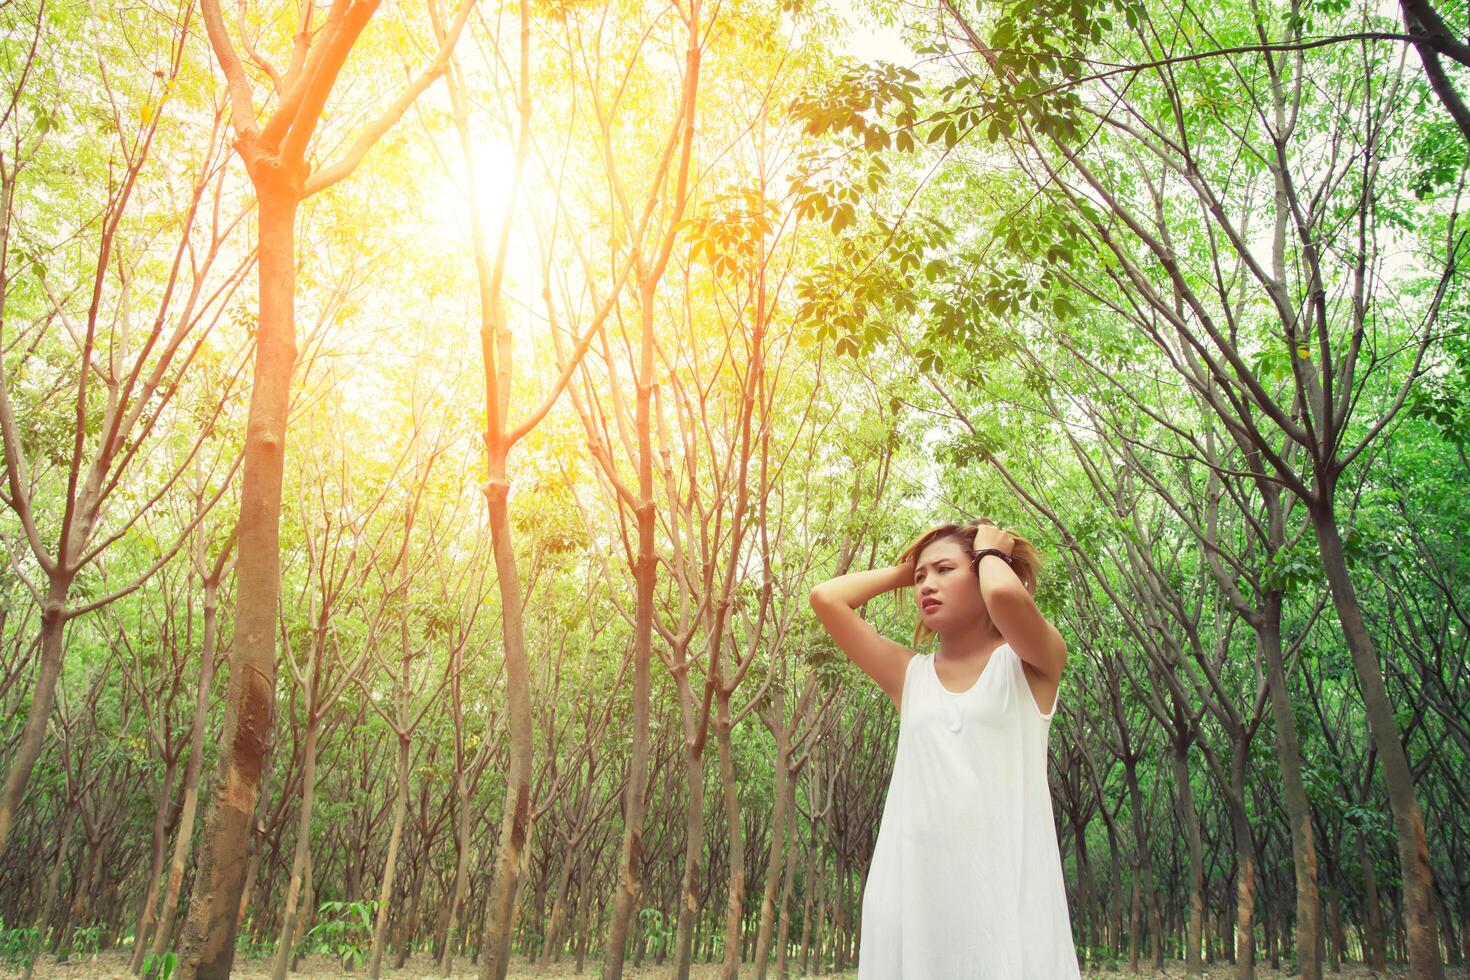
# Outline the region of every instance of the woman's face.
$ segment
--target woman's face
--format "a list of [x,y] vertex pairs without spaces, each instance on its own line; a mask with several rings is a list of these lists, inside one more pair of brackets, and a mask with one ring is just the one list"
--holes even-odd
[[922,623],[938,634],[957,627],[968,627],[987,614],[969,554],[961,542],[953,537],[935,541],[926,546],[917,557],[914,573],[915,596]]

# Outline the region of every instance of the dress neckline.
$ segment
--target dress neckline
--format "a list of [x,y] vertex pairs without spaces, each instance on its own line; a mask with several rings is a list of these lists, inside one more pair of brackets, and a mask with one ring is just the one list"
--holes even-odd
[[971,684],[962,691],[953,691],[947,688],[938,676],[937,669],[937,652],[930,656],[931,671],[938,686],[942,692],[953,697],[961,697],[972,692],[989,672],[997,654],[1002,647],[1008,647],[1008,643],[1002,642],[992,650],[984,666]]

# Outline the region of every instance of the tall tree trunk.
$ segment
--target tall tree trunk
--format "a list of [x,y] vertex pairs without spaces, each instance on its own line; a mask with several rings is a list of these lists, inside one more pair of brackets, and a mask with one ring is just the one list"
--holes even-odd
[[[512,919],[518,887],[522,853],[530,831],[530,780],[532,744],[529,670],[525,654],[521,585],[513,551],[508,513],[508,485],[504,447],[492,445],[490,453],[490,479],[485,490],[489,503],[491,536],[500,588],[510,748],[510,762],[505,800],[496,846],[489,905],[482,939],[481,980],[504,980],[510,961]],[[504,328],[502,309],[497,329]]]
[[276,638],[279,589],[279,523],[289,389],[296,350],[294,331],[294,219],[300,197],[287,176],[277,175],[283,187],[257,182],[259,235],[258,268],[260,291],[255,365],[245,443],[239,517],[235,633],[213,806],[185,935],[181,971],[183,979],[224,980],[232,970],[236,914],[241,907],[243,879],[251,845],[261,770],[269,746],[275,710]]
[[369,971],[372,980],[377,980],[381,975],[382,956],[387,936],[388,915],[391,903],[399,849],[408,801],[410,739],[401,733],[398,738],[399,745],[397,775],[398,782],[392,829],[390,835],[384,873],[379,894],[377,915]]
[[[635,650],[632,731],[628,779],[624,796],[624,826],[613,912],[603,958],[602,980],[621,980],[628,930],[642,893],[640,873],[648,764],[650,673],[654,587],[657,569],[653,492],[651,431],[651,396],[653,385],[654,306],[656,282],[644,277],[640,291],[642,336],[637,382],[636,419],[638,494],[636,519],[639,547],[634,571],[636,594],[634,633]],[[689,106],[689,125],[694,112]]]
[[1429,861],[1425,827],[1414,789],[1413,778],[1387,693],[1375,645],[1365,625],[1346,562],[1330,496],[1310,509],[1324,569],[1347,644],[1351,653],[1375,747],[1381,765],[1395,823],[1400,869],[1404,890],[1403,905],[1406,946],[1412,974],[1423,980],[1444,980],[1433,903],[1433,876]]

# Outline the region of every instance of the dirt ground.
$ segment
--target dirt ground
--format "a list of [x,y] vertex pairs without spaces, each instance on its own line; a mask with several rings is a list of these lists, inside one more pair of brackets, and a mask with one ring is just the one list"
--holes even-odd
[[[128,954],[124,951],[104,953],[94,957],[62,963],[45,956],[37,965],[34,977],[73,980],[128,979]],[[597,977],[597,961],[588,959],[584,973],[576,974],[574,960],[541,972],[523,961],[512,963],[509,976],[518,980],[529,978]],[[313,955],[303,961],[301,971],[290,976],[295,980],[320,980],[354,975],[347,973],[334,961]],[[1088,971],[1086,975],[1125,980],[1155,980],[1184,977],[1182,964],[1170,964],[1161,972],[1146,970],[1134,975],[1110,970]],[[271,962],[267,959],[252,959],[243,956],[236,958],[234,976],[243,980],[266,980],[270,975]],[[384,970],[384,976],[405,980],[412,978],[439,978],[429,959],[415,957],[401,970]],[[631,980],[661,980],[669,975],[668,967],[645,966],[636,970],[629,966],[623,974]],[[1328,976],[1345,980],[1363,980],[1380,976],[1360,966],[1345,966],[1340,974]],[[697,964],[691,974],[697,980],[713,980],[718,974],[717,964]],[[1227,965],[1206,968],[1204,975],[1207,980],[1227,980],[1235,975]],[[1281,980],[1294,974],[1258,967],[1256,974],[1259,980]],[[462,961],[453,976],[457,978],[475,978],[478,974]],[[855,972],[822,974],[828,980],[854,980]],[[0,977],[15,977],[21,974],[11,968],[0,967]],[[1407,970],[1391,968],[1388,977],[1408,977]],[[1456,978],[1466,975],[1459,971],[1447,971],[1447,977]],[[365,969],[357,969],[355,975],[365,976]]]

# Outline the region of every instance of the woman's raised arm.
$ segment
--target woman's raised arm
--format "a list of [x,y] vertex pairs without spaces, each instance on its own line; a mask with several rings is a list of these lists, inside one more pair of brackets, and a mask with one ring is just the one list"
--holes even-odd
[[898,709],[906,667],[914,652],[901,644],[882,636],[856,612],[857,608],[880,594],[913,584],[913,563],[907,562],[893,567],[846,574],[823,583],[810,590],[809,601],[819,621],[846,656],[874,680]]

